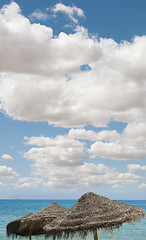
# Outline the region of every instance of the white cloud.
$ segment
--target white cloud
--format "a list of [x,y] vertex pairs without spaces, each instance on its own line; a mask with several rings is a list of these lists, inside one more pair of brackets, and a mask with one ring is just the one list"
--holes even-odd
[[45,13],[39,9],[37,9],[33,12],[32,12],[30,16],[29,16],[31,20],[36,20],[34,19],[41,20],[46,20],[48,18],[48,14]]
[[[142,122],[132,122],[127,125],[121,134],[117,134],[117,139],[116,136],[112,139],[101,138],[96,142],[91,145],[91,149],[88,151],[90,152],[92,157],[97,156],[99,156],[103,158],[107,158],[117,160],[136,160],[141,159],[146,157],[146,125],[144,121]],[[138,168],[141,166],[137,165],[128,165],[131,166],[131,171],[133,166]],[[113,132],[109,131],[109,135]],[[102,133],[102,131],[98,133],[98,134]]]
[[138,187],[141,188],[146,188],[146,184],[144,183],[143,183]]
[[86,163],[87,155],[84,143],[78,141],[69,137],[68,135],[60,136],[51,139],[47,137],[37,137],[25,138],[27,145],[35,145],[40,147],[34,147],[24,154],[24,157],[33,161],[32,167],[33,169],[32,175],[38,175],[44,178],[48,178],[48,181],[42,183],[42,187],[43,186],[58,188],[71,188],[86,188],[104,186],[114,186],[118,184],[124,185],[125,184],[132,184],[137,182],[141,178],[135,174],[129,173],[121,173],[117,172],[115,168],[110,168],[101,163],[97,165],[92,163]]
[[116,130],[109,131],[105,130],[99,131],[98,133],[91,130],[81,129],[71,129],[68,134],[69,137],[77,139],[85,139],[93,141],[99,140],[104,141],[112,141],[116,140],[120,138],[120,135],[118,134]]
[[[106,127],[111,120],[128,123],[121,136],[116,130],[109,131],[105,130],[98,132],[82,129],[71,129],[67,135],[54,138],[44,137],[25,137],[26,144],[33,146],[28,152],[24,153],[24,157],[32,161],[33,175],[38,177],[20,178],[15,188],[36,187],[40,186],[62,188],[66,187],[71,188],[87,188],[105,186],[119,187],[125,184],[133,184],[138,182],[140,177],[132,172],[139,170],[145,170],[145,166],[135,165],[134,164],[128,165],[128,172],[119,172],[114,168],[107,167],[103,164],[99,164],[87,163],[88,157],[88,153],[91,153],[91,157],[98,157],[119,160],[132,160],[146,157],[146,125],[145,121],[146,109],[146,70],[145,66],[146,58],[145,52],[146,48],[146,36],[136,37],[130,42],[117,43],[112,39],[98,39],[94,37],[91,38],[88,30],[78,25],[73,33],[69,34],[62,32],[57,36],[53,36],[53,29],[40,24],[32,24],[29,19],[23,16],[19,7],[14,1],[10,5],[6,5],[0,12],[0,110],[4,112],[14,119],[25,121],[45,121],[56,126],[72,128],[78,128],[86,126],[88,124],[97,127]],[[77,17],[84,17],[84,12],[80,9],[76,7],[69,7],[59,3],[54,7],[54,12],[63,12],[69,16],[74,23],[78,23]],[[0,177],[9,179],[19,176],[12,168],[4,166],[0,166]],[[94,142],[88,152],[86,144],[78,140],[89,140]],[[45,17],[42,12],[38,11],[33,13],[33,17],[40,19]],[[10,155],[5,154],[0,157],[6,159],[11,158]],[[85,65],[90,67],[84,71],[80,70]],[[139,188],[146,187],[144,183]],[[43,180],[44,176],[47,180]]]
[[0,178],[5,179],[12,179],[19,176],[18,175],[15,171],[12,171],[14,170],[10,167],[4,166],[0,166]]
[[49,177],[48,186],[63,188],[65,187],[80,188],[85,188],[90,189],[94,187],[107,186],[113,186],[116,184],[124,185],[125,184],[132,184],[137,183],[140,177],[136,175],[132,174],[127,175],[127,173],[118,173],[115,169],[109,168],[102,164],[97,165],[85,163],[85,164],[72,168],[66,168],[64,167],[60,173],[59,168],[53,168]]
[[82,9],[78,8],[75,6],[69,7],[71,6],[67,6],[61,3],[57,3],[53,9],[54,14],[55,13],[60,12],[62,12],[68,15],[68,16],[73,22],[77,24],[78,23],[78,19],[74,16],[76,15],[78,17],[85,17],[84,13]]
[[[78,28],[76,32],[68,35],[62,32],[60,33],[58,37],[53,37],[53,29],[40,24],[32,23],[25,17],[21,14],[19,6],[13,1],[10,5],[6,5],[0,12],[0,33],[1,31],[0,40],[0,60],[3,60],[0,65],[0,71],[5,72],[26,73],[37,74],[41,74],[46,75],[50,77],[75,71],[80,68],[80,65],[89,63],[93,59],[99,57],[94,52],[99,50],[97,45],[94,40],[89,38],[87,30],[83,28]],[[75,57],[79,54],[78,58]],[[13,45],[13,48],[9,47]]]
[[13,157],[12,156],[7,154],[3,154],[1,157],[1,159],[6,160],[13,160]]
[[107,186],[115,187],[116,185],[120,185],[120,188],[121,187],[126,184],[132,184],[137,183],[140,178],[140,177],[134,174],[128,173],[119,173],[113,168],[106,167],[105,165],[101,164],[98,165],[86,163],[82,165],[78,166],[70,167],[64,167],[66,166],[61,167],[54,164],[54,166],[48,165],[50,164],[45,163],[45,167],[42,172],[39,165],[44,164],[44,158],[42,162],[40,158],[40,162],[36,164],[38,169],[37,175],[38,174],[42,177],[48,178],[49,179],[45,181],[44,179],[35,177],[23,178],[19,179],[18,183],[14,184],[13,185],[17,188],[30,188],[34,187],[35,188],[39,187],[50,188],[57,188],[62,189],[67,188],[71,189],[78,188],[84,188],[88,189],[96,187]]
[[146,165],[142,166],[138,164],[129,164],[131,165],[127,165],[128,172],[132,172],[131,173],[136,171],[140,171],[138,170],[142,171],[146,171]]
[[44,184],[44,180],[40,178],[24,177],[26,178],[20,178],[18,182],[12,185],[16,188],[31,188],[40,187],[41,185],[41,188]]
[[67,138],[69,137],[65,135],[64,136],[60,135],[58,135],[58,136],[54,138],[44,137],[43,136],[39,137],[33,137],[27,138],[29,137],[24,137],[25,141],[26,140],[25,144],[28,145],[35,145],[41,147],[57,147],[55,146],[66,148],[82,148],[84,147],[84,143],[81,142],[74,139]]
[[24,154],[24,158],[26,158],[35,161],[36,166],[40,164],[40,159],[42,159],[42,163],[40,167],[39,171],[46,171],[46,163],[49,167],[51,165],[64,166],[68,166],[81,165],[84,159],[86,159],[86,153],[84,150],[84,144],[76,140],[69,139],[65,136],[59,136],[53,139],[42,137],[38,138],[40,137],[34,138],[36,137],[28,138],[24,138],[27,140],[26,144],[42,146],[44,147],[35,148],[31,148],[28,152]]
[[127,125],[127,126],[124,130],[122,135],[122,139],[123,138],[129,143],[135,144],[137,145],[146,144],[146,122],[142,121],[140,122],[133,122]]
[[[94,155],[104,158],[108,158],[120,160],[128,160],[144,158],[146,155],[146,125],[145,121],[146,109],[146,73],[145,62],[146,36],[136,37],[130,42],[117,43],[112,39],[98,39],[90,37],[87,30],[83,27],[78,26],[73,34],[67,34],[62,32],[57,36],[53,36],[53,29],[43,25],[30,23],[28,19],[22,15],[18,5],[14,1],[10,5],[6,5],[0,12],[0,105],[0,109],[13,118],[24,121],[48,121],[48,123],[63,127],[82,127],[88,124],[98,127],[105,127],[111,120],[116,121],[124,122],[128,124],[121,136],[115,131],[101,131],[97,133],[88,130],[78,129],[71,129],[67,138],[86,139],[97,142],[92,144],[90,152]],[[73,7],[69,8],[61,3],[55,6],[54,11],[63,11],[72,16],[75,12],[78,16],[83,16],[83,12]],[[39,147],[44,147],[44,143],[48,148],[52,148],[48,143],[51,139],[40,140],[36,139],[31,139],[32,144],[39,140]],[[64,151],[64,146],[59,145],[64,154],[65,159],[70,158],[69,152]],[[89,65],[91,71],[81,71],[80,67],[84,65]],[[79,145],[79,141],[74,140],[77,144],[80,152],[83,152],[83,147]],[[77,151],[77,163],[83,157]],[[75,153],[72,146],[70,155]],[[60,140],[55,140],[56,145]],[[53,159],[53,152],[50,158]]]
[[98,141],[91,145],[91,149],[89,151],[90,153],[96,155],[94,156],[99,156],[103,158],[107,158],[115,160],[131,160],[143,158],[146,156],[146,149],[136,146],[129,145],[121,143],[113,142],[106,143]]
[[[87,29],[78,26],[73,34],[67,34],[62,32],[54,38],[52,29],[39,24],[31,24],[29,20],[21,14],[19,7],[14,1],[9,5],[4,7],[0,13],[0,89],[0,108],[12,118],[25,121],[46,121],[57,126],[66,127],[82,127],[88,124],[98,127],[103,127],[107,125],[110,120],[135,124],[132,122],[145,122],[146,96],[146,89],[145,78],[146,74],[145,63],[146,36],[137,37],[131,42],[125,42],[118,44],[112,39],[100,39],[90,38]],[[81,65],[90,65],[91,71],[80,71]]]

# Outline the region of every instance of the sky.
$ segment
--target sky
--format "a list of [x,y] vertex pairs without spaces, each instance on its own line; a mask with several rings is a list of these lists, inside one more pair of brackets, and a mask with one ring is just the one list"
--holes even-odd
[[124,1],[114,0],[69,0],[38,0],[34,1],[22,0],[11,1],[1,0],[0,5],[0,147],[0,199],[78,199],[84,192],[91,192],[114,199],[137,199],[146,200],[146,66],[146,30],[145,26],[146,18],[146,0],[128,0]]

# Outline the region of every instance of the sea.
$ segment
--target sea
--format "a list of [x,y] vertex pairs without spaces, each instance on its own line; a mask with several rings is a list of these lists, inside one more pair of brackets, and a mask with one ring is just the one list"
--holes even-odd
[[[39,211],[53,202],[55,202],[68,209],[74,205],[77,201],[78,200],[0,200],[0,240],[9,240],[11,239],[26,240],[29,238],[27,237],[20,237],[12,236],[8,237],[6,233],[6,225],[10,222],[31,212],[35,213]],[[120,229],[111,232],[107,232],[100,230],[98,230],[98,236],[99,240],[112,240],[110,239],[117,240],[146,240],[146,218],[145,218],[140,221],[135,223],[124,223]],[[142,208],[146,211],[146,200],[120,200],[123,202]],[[32,240],[45,240],[45,236],[43,235],[39,235],[41,236],[32,236]],[[85,239],[89,240],[93,240],[93,235],[91,234]],[[73,239],[80,240],[81,240],[79,236],[77,236]]]

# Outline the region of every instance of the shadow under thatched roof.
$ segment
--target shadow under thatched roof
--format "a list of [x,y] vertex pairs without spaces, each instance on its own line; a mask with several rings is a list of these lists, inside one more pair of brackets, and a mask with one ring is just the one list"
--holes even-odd
[[31,235],[39,235],[44,233],[43,228],[45,225],[50,223],[57,217],[59,217],[68,210],[54,202],[48,206],[44,208],[40,211],[34,214],[28,215],[9,223],[7,226],[7,231],[8,235],[10,234],[14,234],[24,236],[28,236],[31,232]]
[[94,239],[98,239],[96,229],[100,228],[104,228],[119,227],[123,223],[129,221],[135,221],[141,217],[145,217],[145,213],[143,209],[139,208],[120,202],[109,199],[95,194],[91,192],[85,194],[81,196],[77,203],[65,214],[64,214],[55,220],[51,223],[46,225],[44,229],[46,236],[57,235],[58,237],[62,234],[72,234],[79,232],[94,231]]

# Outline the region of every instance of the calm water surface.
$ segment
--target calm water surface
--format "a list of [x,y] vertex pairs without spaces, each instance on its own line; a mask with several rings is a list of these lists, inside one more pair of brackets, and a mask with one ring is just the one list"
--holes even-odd
[[[22,216],[31,212],[34,213],[40,210],[50,204],[54,201],[66,208],[68,208],[72,207],[72,205],[76,203],[76,200],[0,200],[0,240],[7,240],[16,239],[16,237],[15,238],[9,237],[9,239],[6,235],[6,225],[10,222]],[[110,239],[117,240],[146,240],[146,218],[140,222],[131,225],[127,223],[124,223],[122,227],[117,231],[112,234],[113,233],[104,233],[100,231],[98,232],[99,240],[112,240]],[[132,201],[125,200],[123,202],[142,208],[146,211],[146,201],[137,201],[131,200]],[[44,236],[34,237],[33,235],[32,240],[42,240],[46,238]],[[18,237],[17,239],[24,240],[29,239],[26,237]],[[93,236],[89,236],[86,240],[89,240],[93,239]],[[76,238],[76,240],[79,239],[80,238]]]

